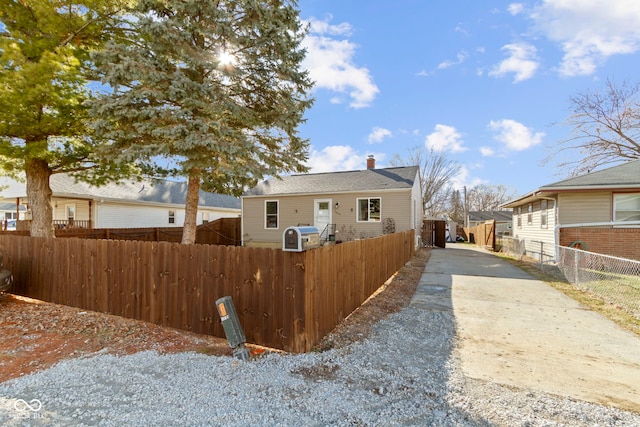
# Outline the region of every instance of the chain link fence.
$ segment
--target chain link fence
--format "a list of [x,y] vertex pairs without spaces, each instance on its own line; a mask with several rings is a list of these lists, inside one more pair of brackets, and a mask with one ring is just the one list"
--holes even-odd
[[505,253],[516,258],[521,259],[524,255],[526,251],[526,248],[524,240],[509,236],[501,236],[496,238],[496,251]]
[[568,281],[578,288],[594,294],[601,298],[608,303],[618,306],[636,317],[640,319],[640,261],[633,260],[598,254],[558,245],[558,256],[557,265]]

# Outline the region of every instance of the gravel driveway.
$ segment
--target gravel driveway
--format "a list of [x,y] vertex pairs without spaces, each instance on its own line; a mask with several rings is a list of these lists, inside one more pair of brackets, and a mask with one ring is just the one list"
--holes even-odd
[[0,384],[0,424],[9,426],[38,425],[162,426],[247,425],[317,426],[332,425],[377,426],[412,425],[597,426],[640,426],[640,415],[533,391],[501,386],[490,382],[466,378],[462,372],[460,360],[455,351],[455,327],[453,315],[449,312],[409,307],[376,324],[369,338],[341,349],[301,355],[284,355],[272,354],[251,362],[241,362],[229,357],[215,357],[192,353],[167,355],[145,352],[123,357],[107,355],[65,361],[48,370]]

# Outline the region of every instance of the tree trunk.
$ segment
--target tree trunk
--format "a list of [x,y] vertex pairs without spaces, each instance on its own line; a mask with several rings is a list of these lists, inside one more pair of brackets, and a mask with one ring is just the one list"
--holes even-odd
[[50,183],[51,170],[47,162],[41,159],[27,159],[25,168],[26,176],[26,186],[28,202],[28,207],[32,214],[32,218],[30,231],[32,237],[55,237],[53,226],[53,215],[51,202],[52,194]]
[[201,174],[201,170],[198,168],[192,168],[189,173],[187,192],[185,210],[185,219],[183,229],[182,244],[194,244],[196,240],[196,229],[199,195]]

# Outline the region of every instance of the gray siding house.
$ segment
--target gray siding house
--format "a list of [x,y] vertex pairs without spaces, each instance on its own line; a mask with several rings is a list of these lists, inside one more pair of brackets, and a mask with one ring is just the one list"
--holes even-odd
[[420,187],[419,170],[417,166],[376,169],[374,160],[369,157],[367,170],[295,175],[266,180],[242,195],[242,232],[243,246],[281,248],[283,231],[290,226],[315,226],[321,234],[321,240],[337,242],[376,237],[386,233],[415,230],[417,238],[420,234],[423,210]]

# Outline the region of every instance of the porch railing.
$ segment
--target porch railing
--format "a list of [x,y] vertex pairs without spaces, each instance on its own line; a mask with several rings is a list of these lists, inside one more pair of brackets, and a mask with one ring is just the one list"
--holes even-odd
[[91,221],[87,220],[53,220],[54,229],[92,229]]

